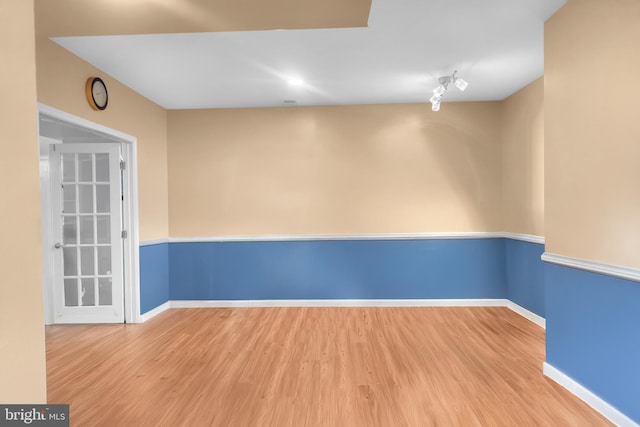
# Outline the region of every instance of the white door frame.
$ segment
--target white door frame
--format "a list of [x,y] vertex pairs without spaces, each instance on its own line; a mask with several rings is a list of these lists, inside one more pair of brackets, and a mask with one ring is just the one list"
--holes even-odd
[[[139,243],[137,165],[137,138],[43,104],[38,103],[38,124],[40,117],[44,116],[65,124],[103,134],[112,142],[120,142],[122,147],[122,155],[126,165],[123,174],[123,184],[125,192],[125,199],[123,203],[123,226],[128,235],[124,242],[123,248],[124,264],[124,317],[126,323],[141,323],[140,308]],[[51,212],[50,206],[51,196],[48,164],[44,167],[46,162],[41,158],[41,192],[42,228],[44,306],[45,324],[54,324],[53,296],[51,292],[51,281],[53,277],[54,271],[49,249],[54,246]],[[53,143],[57,141],[46,138],[46,142]]]

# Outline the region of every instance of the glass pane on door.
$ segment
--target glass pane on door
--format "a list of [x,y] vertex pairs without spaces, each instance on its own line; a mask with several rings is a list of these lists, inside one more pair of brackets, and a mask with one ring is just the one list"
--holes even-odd
[[111,275],[111,248],[108,246],[101,246],[97,248],[98,250],[98,274],[102,276],[103,275]]
[[64,300],[64,306],[69,307],[109,306],[113,304],[112,250],[112,199],[109,167],[110,157],[109,153],[62,153],[61,157],[62,179],[61,204],[62,244]]
[[80,244],[90,244],[94,243],[94,230],[93,226],[94,218],[93,216],[88,216],[84,215],[79,217],[80,223]]
[[81,281],[82,306],[92,306],[96,305],[95,302],[95,278],[82,278]]
[[78,154],[78,176],[80,182],[93,182],[93,154]]
[[61,155],[62,159],[62,178],[63,182],[76,182],[75,175],[75,154],[69,153],[65,153]]
[[109,244],[111,239],[111,223],[109,215],[98,215],[96,219],[97,221],[97,230],[96,234],[97,238],[97,244]]
[[99,305],[112,305],[112,282],[111,278],[106,277],[102,277],[98,279],[99,283]]
[[77,241],[77,229],[76,216],[72,216],[64,215],[63,218],[63,242],[66,246],[66,244],[75,244]]
[[95,267],[95,252],[94,247],[89,246],[89,247],[80,247],[81,259],[81,276],[94,276]]
[[64,276],[66,277],[77,276],[77,248],[72,246],[73,247],[67,247],[63,248],[63,268]]
[[93,198],[94,186],[90,184],[82,184],[78,186],[79,194],[79,213],[94,213]]
[[97,184],[96,187],[96,207],[98,213],[105,213],[110,212],[110,184]]
[[104,153],[99,153],[95,155],[96,169],[96,182],[109,182],[109,158],[108,154]]
[[77,279],[64,279],[64,300],[65,306],[78,306],[78,286]]
[[76,197],[76,186],[73,184],[64,184],[62,189],[63,195],[63,213],[76,213],[76,206],[77,202]]

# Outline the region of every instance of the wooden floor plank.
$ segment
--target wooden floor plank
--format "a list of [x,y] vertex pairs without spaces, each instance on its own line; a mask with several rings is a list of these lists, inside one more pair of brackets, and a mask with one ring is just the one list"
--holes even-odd
[[142,325],[112,325],[50,326],[46,328],[49,403],[70,403],[72,426],[106,426],[402,426],[591,426],[610,425],[603,417],[540,372],[544,358],[544,330],[504,307],[467,307],[379,308],[285,308],[171,309]]

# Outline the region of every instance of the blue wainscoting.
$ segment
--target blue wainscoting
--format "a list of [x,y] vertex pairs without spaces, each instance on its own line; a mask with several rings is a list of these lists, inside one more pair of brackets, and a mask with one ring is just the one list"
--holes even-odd
[[363,239],[260,241],[160,243],[140,247],[141,314],[171,300],[255,300],[278,299],[480,299],[507,298],[537,315],[545,317],[544,290],[544,264],[540,259],[544,245],[507,238],[475,238],[443,239]]
[[545,267],[546,298],[546,349],[547,363],[558,369],[603,399],[636,422],[640,424],[640,283],[625,280],[577,269],[547,263]]
[[170,288],[169,283],[169,243],[161,243],[150,245],[140,246],[140,312],[143,314],[160,305],[169,301]]
[[506,298],[507,294],[504,265],[504,238],[471,238],[467,239],[384,240],[329,240],[173,243],[169,247],[170,300],[275,300],[286,299],[483,299]]
[[534,243],[512,239],[505,239],[505,266],[507,285],[507,298],[522,307],[544,318],[545,316],[545,308],[544,263],[541,259],[544,249],[544,244]]

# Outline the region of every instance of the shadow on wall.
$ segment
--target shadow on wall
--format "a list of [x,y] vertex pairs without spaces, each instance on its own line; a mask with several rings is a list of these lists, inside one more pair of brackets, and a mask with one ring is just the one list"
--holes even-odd
[[456,231],[488,231],[500,229],[500,173],[499,106],[493,103],[474,103],[475,105],[452,105],[449,113],[432,113],[426,104],[335,107],[315,110],[317,125],[313,139],[318,147],[315,153],[316,183],[313,200],[315,212],[321,217],[334,219],[335,233],[374,232]]
[[454,231],[500,231],[500,112],[499,103],[447,104],[447,110],[434,114],[426,104],[374,105],[205,111],[170,112],[171,129],[169,157],[171,204],[171,234],[178,236],[197,236],[239,234],[349,234]]
[[439,115],[436,120],[432,115],[425,115],[421,124],[422,139],[427,149],[431,166],[436,168],[449,197],[448,203],[456,206],[452,210],[459,215],[465,215],[460,220],[461,224],[465,223],[470,230],[501,230],[501,148],[499,134],[499,111],[497,103],[473,103],[478,105],[447,104],[446,108],[451,110],[449,115]]

